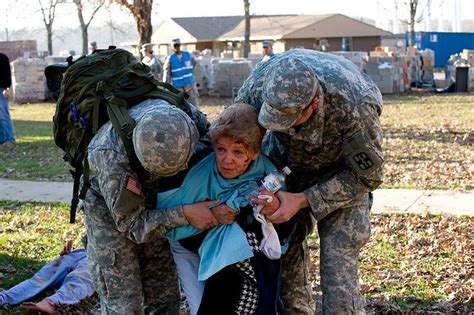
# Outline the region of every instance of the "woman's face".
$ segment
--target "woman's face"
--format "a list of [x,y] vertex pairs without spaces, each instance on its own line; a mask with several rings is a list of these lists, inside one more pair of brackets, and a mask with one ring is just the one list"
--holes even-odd
[[224,178],[230,179],[238,177],[245,172],[251,161],[256,159],[258,155],[258,152],[252,155],[241,142],[238,142],[234,139],[223,136],[218,138],[214,146],[216,157],[217,166],[220,173]]

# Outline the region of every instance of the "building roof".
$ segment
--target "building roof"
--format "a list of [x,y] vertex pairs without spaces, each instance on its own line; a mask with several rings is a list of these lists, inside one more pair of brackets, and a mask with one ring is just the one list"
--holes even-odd
[[[266,38],[273,39],[285,39],[310,38],[353,37],[382,36],[391,34],[391,33],[377,28],[371,25],[340,14],[330,14],[326,15],[291,15],[269,16],[252,16],[251,21],[251,30],[250,32],[252,40],[258,40]],[[220,36],[218,40],[242,40],[246,23],[242,20],[234,29]]]
[[[256,40],[268,38],[269,39],[280,39],[286,33],[295,31],[309,25],[316,23],[321,20],[326,18],[329,15],[276,15],[274,16],[252,16],[250,24],[251,28],[250,33],[251,39]],[[243,38],[245,27],[245,22],[243,19],[234,29],[220,36],[219,40],[242,40]]]
[[[250,40],[257,40],[272,39],[270,40],[289,39],[314,38],[382,36],[393,34],[368,24],[341,14],[330,14],[326,15],[281,15],[251,16]],[[213,17],[188,17],[172,18],[160,25],[155,32],[153,37],[156,42],[168,42],[170,37],[182,37],[182,42],[227,41],[240,41],[244,40],[245,22],[244,16],[217,16]]]
[[359,37],[382,36],[392,34],[392,33],[378,28],[369,24],[341,14],[331,14],[333,15],[328,15],[307,26],[297,30],[283,34],[282,38],[304,38],[313,37],[320,38],[324,37],[328,38],[337,37]]
[[223,34],[231,30],[237,26],[244,18],[243,16],[215,16],[213,17],[199,17],[187,18],[183,17],[179,18],[172,18],[172,20],[186,30],[195,38],[199,41],[212,41],[219,37]]

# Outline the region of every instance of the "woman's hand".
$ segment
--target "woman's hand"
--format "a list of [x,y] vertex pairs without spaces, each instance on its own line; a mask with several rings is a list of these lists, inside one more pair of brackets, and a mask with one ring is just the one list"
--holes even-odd
[[10,90],[9,88],[5,88],[3,91],[3,97],[8,100],[10,96]]
[[218,222],[222,224],[229,224],[233,223],[237,214],[237,212],[232,209],[225,204],[221,204],[212,208],[211,209],[211,210]]
[[266,216],[272,215],[280,206],[280,201],[278,197],[270,191],[264,190],[259,193],[259,195],[265,195],[273,197],[271,203],[264,199],[260,199],[256,197],[252,198],[251,202],[255,204],[262,205],[263,207],[260,211],[260,213]]
[[206,201],[200,202],[193,204],[187,205],[183,205],[183,212],[186,218],[190,224],[199,229],[209,229],[219,224],[213,213],[209,208],[210,206],[214,205],[219,201],[213,200],[215,201]]

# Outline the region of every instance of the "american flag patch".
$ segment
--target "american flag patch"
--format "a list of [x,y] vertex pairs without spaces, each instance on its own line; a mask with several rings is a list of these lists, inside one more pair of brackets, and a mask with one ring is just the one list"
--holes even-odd
[[131,192],[139,196],[141,195],[141,184],[135,179],[129,176],[128,176],[127,180],[126,189]]

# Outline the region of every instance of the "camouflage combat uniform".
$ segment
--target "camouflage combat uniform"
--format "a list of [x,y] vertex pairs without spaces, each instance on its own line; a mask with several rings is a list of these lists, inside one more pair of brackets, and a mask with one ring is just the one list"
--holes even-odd
[[[87,253],[90,273],[101,299],[101,314],[179,314],[179,304],[180,298],[177,275],[167,241],[161,237],[162,233],[177,226],[189,224],[182,212],[182,207],[160,210],[146,210],[155,209],[156,203],[154,199],[156,192],[146,187],[156,188],[156,182],[138,183],[137,174],[131,169],[124,145],[109,121],[99,131],[89,144],[88,156],[91,172],[91,186],[84,201],[85,220],[88,239]],[[159,104],[169,106],[166,102],[159,100],[147,100],[137,105],[129,111],[131,117],[136,120],[152,106]],[[196,124],[205,129],[208,123],[203,114],[193,109]]]
[[[365,301],[360,292],[359,287],[357,262],[361,247],[370,239],[370,227],[369,212],[371,204],[371,192],[381,184],[383,163],[382,144],[382,132],[379,119],[382,109],[382,97],[376,85],[351,62],[335,55],[301,49],[294,49],[278,55],[268,62],[259,64],[241,88],[236,100],[251,104],[260,110],[259,122],[270,131],[264,139],[261,150],[280,168],[287,165],[293,170],[288,180],[288,192],[304,192],[311,208],[301,209],[292,219],[298,224],[288,253],[282,257],[282,296],[285,307],[285,314],[313,314],[315,306],[311,296],[312,288],[308,281],[309,254],[306,236],[312,232],[316,219],[320,242],[320,266],[323,314],[364,314]],[[277,103],[284,107],[300,95],[301,89],[307,89],[302,93],[309,97],[306,104],[310,103],[315,96],[322,95],[317,108],[307,122],[295,127],[290,127],[296,115],[289,121],[281,121],[282,127],[277,120],[269,120],[267,115],[278,115],[268,104]],[[291,82],[284,78],[303,67],[302,75]],[[308,82],[313,82],[314,86],[307,86]]]
[[147,56],[143,57],[142,61],[145,65],[149,66],[153,75],[156,80],[161,81],[163,77],[163,67],[160,60],[158,56],[154,55],[150,56]]

